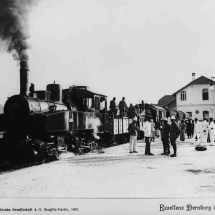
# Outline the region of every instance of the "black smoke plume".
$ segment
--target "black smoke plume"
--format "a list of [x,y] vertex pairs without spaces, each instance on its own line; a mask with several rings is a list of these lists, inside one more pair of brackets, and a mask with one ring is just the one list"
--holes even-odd
[[6,44],[7,50],[7,51],[13,55],[14,59],[21,61],[22,60],[27,60],[27,54],[26,50],[31,47],[28,43],[29,34],[28,29],[28,15],[33,5],[34,5],[40,0],[0,0],[0,39]]

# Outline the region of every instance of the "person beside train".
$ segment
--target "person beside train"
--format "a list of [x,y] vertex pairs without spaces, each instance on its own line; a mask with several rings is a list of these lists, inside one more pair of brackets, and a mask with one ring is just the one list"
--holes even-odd
[[158,139],[161,135],[161,120],[158,119],[155,126],[156,130],[156,137],[158,137]]
[[114,96],[113,98],[110,102],[109,110],[110,109],[111,110],[111,114],[114,115],[115,118],[117,110],[116,107],[116,103],[115,102],[116,98]]
[[209,129],[210,141],[210,145],[213,146],[214,145],[215,135],[215,124],[213,120],[213,118],[211,118],[210,121]]
[[143,128],[145,140],[146,145],[145,148],[145,155],[155,155],[151,153],[151,145],[150,147],[151,141],[152,130],[151,121],[150,123],[151,118],[150,117],[146,117],[146,122],[145,120]]
[[156,132],[155,128],[155,124],[153,120],[153,119],[150,120],[151,124],[151,141],[154,142],[155,142],[155,130]]
[[187,138],[190,139],[191,139],[192,127],[191,120],[189,119],[188,118],[186,130],[187,132]]
[[134,107],[135,113],[136,116],[140,116],[140,109],[139,105],[136,104]]
[[178,137],[180,134],[180,130],[178,126],[175,121],[175,116],[171,116],[171,120],[170,131],[170,141],[173,148],[174,152],[171,156],[172,157],[176,157],[177,155],[177,148],[176,141]]
[[180,131],[180,139],[181,141],[185,141],[185,137],[186,125],[184,121],[185,120],[181,120],[180,127],[179,125]]
[[128,129],[130,136],[130,142],[129,147],[130,153],[138,153],[137,150],[137,138],[139,130],[139,127],[137,125],[137,117],[134,117],[133,122],[129,124]]
[[197,146],[199,144],[200,136],[201,128],[201,124],[197,118],[195,118],[194,123],[194,127],[193,142],[194,145],[196,139],[197,142]]
[[213,119],[211,117],[209,120],[208,118],[209,128],[207,137],[207,141],[208,145],[211,143],[211,139],[209,138],[211,138],[210,131],[210,125],[212,120],[213,122]]
[[170,126],[168,122],[168,120],[165,116],[165,118],[163,118],[163,123],[161,133],[161,138],[163,145],[163,153],[160,154],[162,155],[169,155],[170,153],[169,139],[170,135]]
[[142,114],[145,108],[145,104],[143,100],[142,101],[139,107],[140,107],[140,114]]
[[194,131],[194,120],[191,119],[191,136],[193,139]]
[[32,97],[33,97],[33,95],[35,91],[35,87],[33,83],[32,82],[29,88],[29,96]]
[[207,139],[209,128],[209,123],[208,123],[206,118],[204,118],[203,122],[201,124],[200,140],[200,141],[199,145],[201,146],[203,145],[205,147],[207,143]]
[[131,102],[127,112],[127,116],[130,118],[134,118],[135,116],[135,108],[132,104]]
[[123,97],[119,104],[120,117],[121,116],[125,116],[126,108],[127,110],[127,105],[125,101],[125,97]]

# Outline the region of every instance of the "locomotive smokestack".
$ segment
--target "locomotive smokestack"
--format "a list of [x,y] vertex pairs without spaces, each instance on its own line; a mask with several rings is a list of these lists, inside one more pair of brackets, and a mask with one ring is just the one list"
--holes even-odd
[[27,60],[23,59],[20,62],[20,95],[27,96],[28,86],[28,79],[29,71],[28,64]]

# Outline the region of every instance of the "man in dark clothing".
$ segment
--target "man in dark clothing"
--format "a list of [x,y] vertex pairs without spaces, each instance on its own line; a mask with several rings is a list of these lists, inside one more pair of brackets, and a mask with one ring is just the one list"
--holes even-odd
[[144,101],[142,99],[142,103],[140,105],[140,113],[142,113],[144,111],[145,107]]
[[127,107],[125,100],[125,97],[123,97],[119,104],[120,116],[124,116],[125,114],[125,110]]
[[187,131],[187,135],[188,137],[186,138],[191,139],[192,127],[191,120],[189,119],[187,123],[186,129]]
[[116,106],[115,102],[116,98],[114,97],[113,96],[113,100],[110,101],[110,106],[109,107],[111,111],[111,112],[115,117],[116,113]]
[[34,84],[32,82],[31,85],[29,88],[29,96],[33,97],[33,93],[35,92]]
[[137,137],[139,129],[139,127],[137,125],[137,117],[134,117],[133,122],[129,124],[128,130],[130,134],[130,148],[129,146],[130,153],[138,153],[137,150]]
[[180,134],[180,130],[175,121],[175,116],[172,116],[171,119],[171,123],[172,121],[170,128],[170,138],[171,144],[173,148],[174,152],[175,153],[170,156],[172,157],[176,157],[177,155],[177,151],[176,140]]
[[129,107],[127,112],[127,116],[130,118],[134,118],[135,116],[135,109],[133,105],[132,106],[132,102]]
[[170,133],[170,124],[169,126],[168,121],[166,117],[163,120],[163,124],[161,133],[161,137],[163,144],[163,148],[164,152],[160,155],[169,155],[170,153],[169,139]]

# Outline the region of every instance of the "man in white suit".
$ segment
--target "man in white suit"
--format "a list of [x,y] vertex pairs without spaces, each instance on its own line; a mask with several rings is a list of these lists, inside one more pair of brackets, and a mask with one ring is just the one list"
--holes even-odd
[[194,127],[193,144],[194,142],[195,144],[195,139],[197,136],[197,146],[199,144],[201,129],[201,123],[197,120],[199,119],[195,118]]
[[203,146],[202,145],[206,146],[208,133],[209,129],[209,124],[206,119],[205,117],[203,121],[201,124],[201,128],[200,139],[200,143],[199,145]]
[[152,131],[152,127],[150,122],[151,118],[149,117],[148,117],[146,119],[146,123],[145,121],[143,129],[144,131],[145,141],[146,145],[145,150],[145,155],[155,155],[151,153],[150,149],[151,139]]
[[210,139],[210,145],[214,146],[212,145],[214,145],[215,133],[215,124],[212,118],[210,121],[209,129]]

